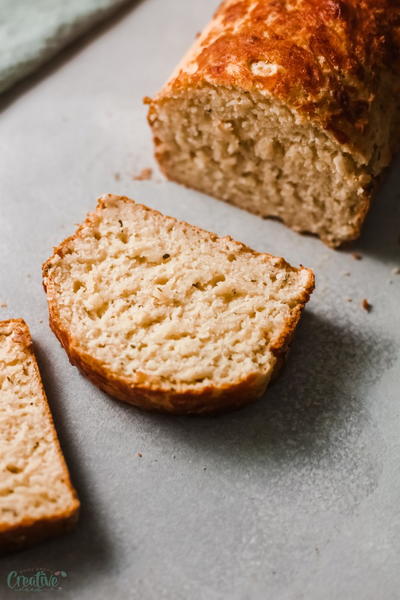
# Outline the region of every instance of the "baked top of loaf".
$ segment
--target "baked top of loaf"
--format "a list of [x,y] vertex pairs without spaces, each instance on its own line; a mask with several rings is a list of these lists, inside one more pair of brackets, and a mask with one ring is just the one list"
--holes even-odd
[[373,158],[374,146],[371,142],[377,134],[376,128],[386,129],[385,123],[380,124],[379,117],[371,118],[371,113],[381,110],[380,98],[384,98],[386,109],[390,113],[393,104],[399,104],[400,81],[400,3],[396,0],[225,0],[221,5],[210,24],[195,43],[157,100],[189,88],[206,84],[240,88],[249,91],[256,90],[281,100],[306,119],[316,122],[334,139],[358,155],[359,161],[367,163]]
[[11,546],[13,541],[17,546],[30,541],[31,531],[34,538],[45,537],[47,529],[57,530],[57,523],[75,520],[79,507],[79,502],[70,481],[66,465],[60,448],[35,357],[32,348],[32,343],[28,327],[22,319],[0,322],[0,531],[0,549],[6,543]]
[[[201,412],[225,404],[245,402],[248,396],[262,394],[293,332],[314,285],[313,273],[306,268],[294,269],[281,258],[255,252],[230,238],[223,238],[166,216],[126,198],[109,195],[99,199],[96,211],[90,214],[75,234],[62,243],[44,266],[44,285],[48,296],[51,325],[73,361],[101,387],[113,395],[140,406],[178,412]],[[237,392],[235,399],[221,398],[233,391]]]

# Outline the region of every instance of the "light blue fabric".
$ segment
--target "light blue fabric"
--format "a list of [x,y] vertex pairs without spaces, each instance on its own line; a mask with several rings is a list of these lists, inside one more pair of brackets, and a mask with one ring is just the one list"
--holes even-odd
[[133,0],[0,0],[0,93],[33,71],[52,57],[62,48],[96,23],[105,18],[122,5],[128,3]]

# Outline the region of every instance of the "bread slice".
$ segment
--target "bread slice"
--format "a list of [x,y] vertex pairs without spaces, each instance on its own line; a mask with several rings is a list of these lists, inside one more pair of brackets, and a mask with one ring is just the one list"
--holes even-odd
[[153,131],[157,160],[168,178],[226,201],[264,217],[277,217],[294,230],[316,234],[329,245],[336,246],[358,237],[381,173],[399,146],[400,120],[400,2],[391,0],[299,0],[295,2],[270,0],[225,0],[211,21],[161,91],[153,100],[145,99],[150,105],[148,118]]
[[261,396],[281,362],[314,285],[313,273],[306,268],[294,269],[281,258],[255,252],[230,238],[223,238],[161,214],[127,198],[108,195],[99,199],[96,211],[90,214],[74,235],[63,242],[43,267],[44,287],[47,292],[51,327],[68,353],[70,360],[99,387],[114,397],[142,408],[182,414],[215,412],[241,406]]
[[68,471],[59,444],[34,354],[29,329],[23,319],[0,321],[0,552],[18,549],[68,529],[78,520],[79,501],[70,481]]

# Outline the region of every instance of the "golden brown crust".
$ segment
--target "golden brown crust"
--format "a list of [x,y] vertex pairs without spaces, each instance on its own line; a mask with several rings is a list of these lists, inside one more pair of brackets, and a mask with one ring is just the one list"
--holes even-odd
[[36,544],[48,538],[66,533],[72,530],[78,520],[79,514],[79,501],[78,504],[63,512],[58,515],[33,521],[27,519],[17,526],[8,528],[0,532],[0,555],[24,549]]
[[[142,381],[133,383],[128,378],[115,374],[105,365],[88,354],[81,348],[79,340],[72,336],[59,316],[55,287],[49,272],[55,255],[62,256],[71,241],[79,237],[80,231],[94,217],[92,212],[74,234],[55,248],[53,256],[43,265],[43,283],[48,299],[50,326],[66,351],[71,363],[75,366],[96,385],[110,395],[122,401],[146,410],[179,414],[205,414],[216,413],[239,408],[254,401],[264,393],[270,379],[258,373],[251,374],[245,379],[232,384],[219,387],[209,386],[194,390],[190,389],[177,392],[166,391],[160,387],[160,383],[143,374]],[[297,305],[292,309],[291,316],[287,321],[285,329],[279,338],[274,341],[270,349],[277,359],[273,376],[276,374],[283,362],[302,312],[314,288],[314,275],[311,270],[301,267],[309,276]],[[131,203],[130,198],[121,198],[110,195],[99,199],[97,207],[105,207],[110,200],[116,199]],[[236,241],[242,251],[257,255],[261,254]],[[198,228],[181,221],[162,215],[164,219],[169,219],[199,231],[203,231]],[[298,271],[281,258],[279,267]],[[162,214],[157,211],[141,205],[145,209],[154,214]],[[267,261],[272,257],[268,254],[263,254]]]
[[[236,87],[250,91],[258,90],[278,98],[305,118],[317,123],[342,146],[346,146],[368,163],[374,150],[369,143],[374,125],[373,112],[382,110],[379,101],[384,93],[386,106],[399,104],[400,84],[400,3],[396,0],[225,0],[217,11],[212,22],[197,41],[173,77],[155,101],[194,87],[209,85]],[[265,72],[254,67],[260,62],[277,67]]]
[[30,355],[35,373],[35,380],[41,391],[46,415],[52,425],[54,442],[60,462],[63,466],[63,478],[72,493],[72,503],[61,512],[39,519],[26,518],[14,526],[0,523],[0,553],[8,552],[25,548],[46,538],[70,530],[78,519],[80,504],[75,490],[71,482],[69,474],[57,435],[52,415],[50,410],[33,347],[32,340],[28,325],[23,319],[12,319],[0,322],[0,330],[9,325],[13,325],[13,340],[22,345],[23,349]]

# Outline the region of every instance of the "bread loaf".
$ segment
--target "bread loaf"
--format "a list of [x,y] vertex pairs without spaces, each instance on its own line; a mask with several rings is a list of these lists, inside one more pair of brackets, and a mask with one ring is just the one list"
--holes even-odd
[[389,163],[398,144],[400,129],[400,2],[396,0],[226,0],[160,93],[150,103],[148,119],[153,130],[157,159],[167,177],[265,217],[276,217],[297,231],[314,233],[332,247],[358,237],[380,174]]
[[294,269],[281,258],[255,252],[230,238],[223,238],[161,214],[126,198],[108,195],[100,199],[96,211],[90,214],[74,235],[63,242],[43,267],[44,286],[47,293],[51,326],[67,352],[71,361],[99,387],[114,397],[142,408],[182,414],[216,412],[241,406],[261,396],[274,373],[278,370],[314,284],[313,272],[305,268]]
[[67,530],[73,525],[78,516],[79,502],[70,481],[66,465],[59,444],[33,351],[29,329],[23,320],[0,321],[0,552],[14,550],[31,544],[51,535]]

